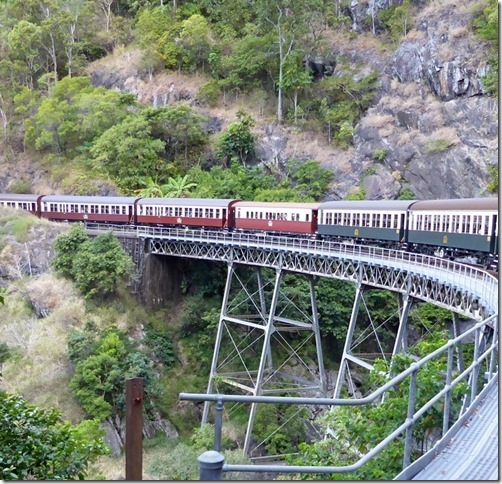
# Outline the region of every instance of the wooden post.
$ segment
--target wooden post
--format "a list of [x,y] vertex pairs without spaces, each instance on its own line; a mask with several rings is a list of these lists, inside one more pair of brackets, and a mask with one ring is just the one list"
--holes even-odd
[[126,380],[126,427],[125,450],[125,480],[142,480],[142,440],[143,418],[143,407],[144,397],[143,378],[137,377]]

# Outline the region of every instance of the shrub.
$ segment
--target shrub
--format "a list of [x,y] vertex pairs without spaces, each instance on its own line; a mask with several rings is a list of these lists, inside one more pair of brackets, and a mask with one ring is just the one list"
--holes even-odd
[[0,478],[8,480],[64,480],[85,479],[90,462],[99,455],[105,455],[108,450],[102,439],[104,432],[98,428],[98,422],[86,422],[76,427],[62,421],[61,414],[56,410],[43,410],[31,405],[21,397],[0,392]]
[[87,299],[98,297],[105,297],[115,293],[119,282],[131,274],[132,266],[132,260],[126,253],[118,240],[111,232],[105,235],[101,235],[92,240],[88,237],[82,224],[75,224],[67,233],[59,235],[56,240],[55,249],[56,255],[53,260],[53,265],[55,269],[64,275],[70,277],[75,281],[76,285]]
[[387,150],[384,148],[377,148],[372,151],[372,155],[375,161],[384,161],[387,155]]
[[207,105],[210,107],[215,107],[221,95],[221,88],[216,80],[212,80],[207,83],[201,86],[199,90],[197,95],[197,99],[202,103]]

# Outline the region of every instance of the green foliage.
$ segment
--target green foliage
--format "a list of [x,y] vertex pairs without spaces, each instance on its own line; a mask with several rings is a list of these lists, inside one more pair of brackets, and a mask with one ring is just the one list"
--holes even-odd
[[358,186],[360,187],[354,187],[347,196],[346,199],[349,200],[365,200],[366,194],[365,190],[363,186]]
[[492,165],[488,166],[488,171],[490,176],[490,180],[487,185],[487,190],[492,193],[498,193],[499,185],[499,169],[498,165]]
[[452,318],[451,312],[446,309],[439,307],[429,303],[418,303],[410,313],[410,318],[414,326],[418,328],[422,327],[428,330],[437,330],[446,328],[447,324],[451,322]]
[[[133,102],[133,98],[129,95],[125,95],[114,91],[93,87],[88,77],[78,77],[72,78],[66,77],[57,84],[46,97],[42,98],[36,107],[34,115],[25,120],[26,131],[25,136],[25,141],[28,146],[38,151],[51,151],[56,154],[74,154],[81,145],[91,142],[112,126],[122,121],[127,113],[127,109]],[[32,103],[32,98],[16,98],[16,104],[20,109],[25,102]]]
[[413,200],[416,198],[415,195],[411,189],[412,188],[406,187],[402,187],[399,192],[398,199],[401,200]]
[[300,407],[292,405],[263,404],[258,406],[253,431],[259,441],[264,441],[264,446],[270,455],[277,455],[290,453],[296,451],[300,443],[305,441],[306,437],[306,420],[308,412],[306,407]]
[[227,165],[234,160],[239,161],[245,165],[247,161],[254,156],[255,146],[255,135],[251,132],[254,122],[251,117],[242,111],[237,112],[238,121],[230,124],[227,128],[226,132],[222,134],[218,143],[217,150],[218,156],[224,160]]
[[55,249],[55,256],[53,260],[53,267],[62,274],[73,279],[76,285],[86,298],[104,298],[115,293],[119,282],[125,280],[130,275],[132,268],[132,260],[126,253],[115,236],[111,232],[105,235],[101,235],[90,240],[81,224],[74,224],[68,232],[61,234],[56,238]]
[[[352,464],[374,447],[405,421],[407,411],[410,376],[405,381],[388,392],[383,402],[360,406],[337,407],[315,422],[324,429],[330,429],[331,437],[319,442],[301,445],[301,456],[296,459],[291,459],[291,463],[298,465],[317,465],[344,466]],[[401,435],[375,458],[370,461],[359,470],[349,474],[325,476],[332,479],[373,480],[384,480],[391,479],[401,471],[405,437]],[[418,372],[415,410],[420,408],[443,388],[445,383],[446,358],[442,357],[429,362]],[[417,445],[412,456],[412,461],[419,457],[425,449],[425,444],[432,430],[442,428],[443,411],[441,401],[430,408],[414,426],[413,437]],[[376,388],[382,385],[395,375],[407,368],[414,360],[410,356],[398,354],[391,361],[377,360],[370,375],[370,382]],[[447,342],[443,334],[431,340],[422,342],[414,348],[414,352],[419,359]],[[468,386],[463,383],[453,389],[453,415],[457,414],[460,409],[463,394]],[[310,476],[314,479],[319,476]]]
[[9,189],[12,193],[23,194],[28,194],[32,193],[32,186],[30,181],[18,179],[19,180],[13,180],[9,185]]
[[146,469],[149,474],[154,475],[160,480],[176,481],[187,480],[197,480],[199,477],[199,472],[197,459],[201,453],[199,450],[185,443],[179,443],[175,448],[152,460],[152,462],[148,464]]
[[180,198],[189,195],[190,190],[197,187],[197,184],[189,181],[188,175],[182,176],[180,175],[174,178],[169,176],[168,182],[161,187],[165,197]]
[[125,252],[117,238],[111,232],[97,237],[94,240],[86,242],[81,246],[78,252],[73,265],[73,277],[77,286],[87,298],[99,297],[103,298],[116,292],[118,282],[125,279],[130,275],[132,268],[132,260]]
[[197,99],[202,103],[210,107],[215,107],[222,93],[220,86],[216,80],[211,80],[200,87],[200,88],[197,94]]
[[387,155],[387,149],[383,148],[377,148],[373,150],[372,151],[372,155],[373,159],[380,162],[384,161]]
[[498,2],[495,0],[486,0],[480,4],[486,6],[476,14],[473,23],[474,30],[476,34],[487,41],[491,47],[491,56],[489,60],[490,69],[487,74],[483,79],[483,84],[489,93],[498,96],[498,72],[499,60],[498,56],[499,38]]
[[189,70],[193,70],[198,67],[203,67],[207,61],[211,46],[211,31],[207,20],[199,14],[194,14],[182,22],[181,25],[179,40],[182,48],[183,56],[183,67]]
[[341,76],[325,78],[319,82],[312,84],[310,91],[311,103],[311,109],[317,114],[319,121],[327,128],[329,140],[334,139],[343,149],[352,144],[355,124],[361,115],[370,105],[378,85],[378,76],[375,72],[359,80],[355,80],[352,74]]
[[[1,341],[0,342],[0,371],[1,371],[3,363],[9,359],[12,354],[11,348],[5,342]],[[3,304],[3,299],[0,293],[0,304]]]
[[85,479],[89,465],[98,455],[105,455],[108,450],[102,439],[105,431],[98,429],[98,422],[85,422],[76,427],[64,422],[57,410],[43,410],[29,404],[21,397],[0,392],[0,478],[7,480],[62,480]]
[[75,373],[70,382],[70,386],[83,408],[90,417],[101,421],[109,417],[117,415],[121,417],[124,415],[125,395],[125,380],[134,377],[143,377],[145,382],[146,408],[147,412],[151,405],[151,398],[157,396],[160,392],[152,367],[151,361],[142,353],[136,350],[123,332],[112,326],[100,331],[89,325],[83,331],[75,330],[68,339],[69,353],[76,364]]
[[225,90],[246,91],[254,87],[258,87],[264,83],[272,61],[269,54],[270,47],[272,40],[269,35],[264,35],[260,37],[254,34],[250,34],[232,41],[231,50],[231,54],[224,56],[218,56],[211,64],[213,75],[219,82],[221,86]]
[[424,148],[427,153],[432,154],[444,152],[452,146],[452,142],[450,140],[442,138],[437,139],[432,139],[426,142]]
[[143,341],[146,346],[150,349],[155,357],[159,358],[166,367],[178,362],[172,340],[165,334],[153,330],[147,327],[146,332],[146,336]]
[[74,264],[75,258],[82,245],[89,240],[84,227],[82,224],[74,224],[67,233],[63,233],[57,236],[54,248],[55,252],[55,256],[52,262],[54,268],[63,275],[70,277],[74,276]]
[[90,150],[94,166],[98,169],[102,169],[114,179],[120,187],[131,190],[136,187],[140,178],[151,174],[160,172],[162,168],[162,162],[159,155],[165,148],[165,142],[152,136],[152,127],[148,120],[138,116],[129,116],[120,123],[113,126],[101,135],[92,146]]
[[327,191],[334,176],[332,170],[322,167],[319,162],[313,160],[309,160],[302,162],[293,159],[289,159],[286,164],[286,168],[288,172],[290,184],[292,185],[297,193],[314,200],[319,200]]
[[404,36],[413,28],[413,14],[411,0],[406,0],[400,5],[391,5],[387,8],[381,11],[379,17],[385,28],[389,30],[391,38],[395,41],[399,41]]

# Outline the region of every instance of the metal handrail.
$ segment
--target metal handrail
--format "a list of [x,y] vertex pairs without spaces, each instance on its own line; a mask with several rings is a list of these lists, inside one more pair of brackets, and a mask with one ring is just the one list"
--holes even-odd
[[[236,465],[224,464],[224,459],[216,459],[221,465],[221,472],[266,472],[289,473],[315,473],[324,474],[352,472],[359,469],[384,449],[401,434],[405,432],[405,446],[403,458],[403,469],[410,465],[412,446],[412,432],[415,424],[435,403],[444,398],[442,435],[445,436],[448,430],[451,410],[451,390],[472,374],[470,404],[464,410],[464,415],[477,403],[474,392],[477,387],[480,365],[498,350],[498,338],[494,337],[492,343],[483,353],[479,354],[480,333],[489,323],[493,323],[499,315],[492,315],[442,346],[428,355],[413,363],[409,367],[367,396],[359,399],[343,399],[259,396],[183,393],[179,394],[179,400],[202,401],[216,401],[215,438],[215,450],[209,452],[210,458],[214,459],[214,451],[220,452],[222,425],[222,414],[225,402],[292,404],[298,405],[343,406],[359,406],[373,403],[387,391],[411,376],[410,383],[408,411],[403,423],[355,463],[347,466],[288,466],[266,465]],[[420,408],[415,410],[416,380],[418,372],[428,362],[445,353],[447,352],[447,369],[444,388]],[[453,379],[453,353],[455,345],[474,332],[476,344],[473,361],[468,367]],[[488,373],[488,384],[498,377],[498,369],[494,369],[492,357]],[[201,472],[206,472],[204,454],[198,458],[201,465]],[[206,475],[201,474],[201,479],[205,479]]]

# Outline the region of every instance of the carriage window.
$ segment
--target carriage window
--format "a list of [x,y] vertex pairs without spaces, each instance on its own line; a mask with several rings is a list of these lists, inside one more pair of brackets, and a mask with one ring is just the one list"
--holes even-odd
[[333,224],[333,214],[331,213],[327,213],[326,216],[326,222],[324,223],[329,224]]
[[220,217],[220,209],[215,209],[215,216],[218,220]]
[[214,208],[213,210],[212,208],[208,210],[209,214],[210,219],[211,218],[214,218]]
[[182,208],[180,207],[174,207],[174,216],[177,217],[181,217],[182,215]]
[[370,226],[370,214],[364,213],[363,215],[362,213],[362,218],[361,225],[364,226]]
[[190,217],[192,217],[193,213],[193,208],[191,207],[189,207],[185,209],[185,216]]
[[104,214],[108,214],[109,212],[109,206],[106,205],[101,207],[101,213]]

